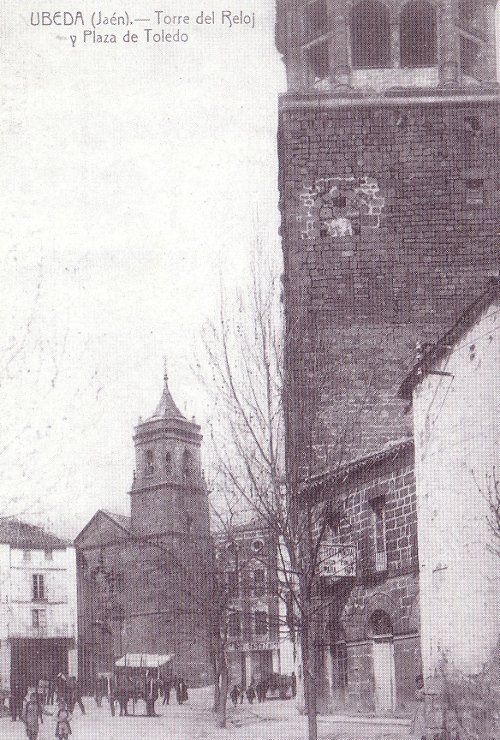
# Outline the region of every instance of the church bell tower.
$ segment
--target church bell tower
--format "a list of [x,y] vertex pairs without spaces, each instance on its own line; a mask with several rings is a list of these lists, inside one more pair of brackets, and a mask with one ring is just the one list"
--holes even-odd
[[317,468],[373,451],[410,433],[409,418],[396,397],[398,384],[412,363],[416,342],[434,341],[487,285],[491,273],[498,271],[499,199],[499,94],[496,80],[495,5],[488,0],[277,0],[277,45],[286,65],[288,90],[280,99],[279,146],[281,230],[284,259],[284,290],[288,379],[291,386],[288,405],[288,461],[304,466],[303,450],[315,449]]
[[166,536],[170,542],[181,544],[188,535],[196,536],[200,544],[209,534],[209,514],[207,492],[201,469],[200,451],[202,439],[200,426],[194,420],[188,421],[175,404],[168,386],[168,378],[165,372],[163,392],[153,415],[145,420],[140,420],[135,430],[134,439],[136,455],[136,468],[131,492],[131,525],[133,534]]

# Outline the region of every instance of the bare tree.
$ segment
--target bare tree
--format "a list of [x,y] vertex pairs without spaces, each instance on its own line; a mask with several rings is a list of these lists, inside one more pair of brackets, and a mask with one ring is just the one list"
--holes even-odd
[[[332,385],[319,340],[315,341],[313,331],[306,332],[309,340],[308,357],[314,382],[306,375],[291,371],[284,363],[285,352],[280,300],[279,279],[263,258],[261,251],[254,256],[251,287],[245,296],[240,294],[230,301],[222,290],[218,323],[207,326],[203,339],[210,374],[199,373],[211,395],[214,412],[212,423],[212,441],[217,469],[217,488],[230,492],[274,532],[277,545],[279,578],[288,609],[286,622],[293,639],[298,634],[304,669],[304,694],[310,740],[316,740],[319,684],[320,680],[315,664],[315,648],[317,624],[324,606],[321,602],[323,548],[333,516],[332,503],[314,499],[305,492],[318,469],[318,459],[322,466],[341,466],[348,435],[352,430],[352,417],[348,420],[344,431],[338,434],[333,444],[326,440],[319,411],[322,391]],[[290,450],[301,450],[300,460],[285,456],[285,424]],[[291,331],[301,332],[305,328],[298,323]],[[369,379],[365,387],[365,397],[371,388]],[[363,400],[357,399],[358,408],[362,408]]]

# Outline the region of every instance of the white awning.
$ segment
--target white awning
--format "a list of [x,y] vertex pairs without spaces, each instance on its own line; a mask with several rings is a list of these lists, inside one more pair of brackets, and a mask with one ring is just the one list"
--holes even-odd
[[116,660],[115,665],[118,667],[145,668],[159,668],[172,660],[173,655],[143,654],[136,654],[129,653]]

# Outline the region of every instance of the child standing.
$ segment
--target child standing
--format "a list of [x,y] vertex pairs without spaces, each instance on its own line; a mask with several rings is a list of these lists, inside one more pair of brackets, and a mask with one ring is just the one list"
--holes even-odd
[[70,734],[72,734],[70,723],[71,716],[66,706],[65,702],[61,700],[59,703],[59,707],[57,713],[57,720],[55,736],[57,738],[60,740],[67,740]]
[[39,724],[43,723],[43,713],[48,715],[51,713],[44,710],[40,702],[37,694],[33,692],[25,706],[22,718],[26,728],[26,732],[29,740],[36,740],[39,732]]

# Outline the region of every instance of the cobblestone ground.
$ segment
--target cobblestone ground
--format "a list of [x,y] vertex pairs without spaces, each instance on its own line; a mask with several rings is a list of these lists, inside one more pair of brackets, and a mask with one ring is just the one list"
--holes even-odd
[[[82,716],[77,706],[72,723],[72,740],[223,740],[306,740],[306,719],[298,714],[292,701],[269,701],[262,705],[254,704],[228,708],[228,725],[226,730],[217,729],[210,707],[211,694],[208,690],[191,691],[189,701],[180,707],[176,703],[164,707],[159,700],[156,709],[160,716],[155,718],[140,716],[121,718],[117,716],[111,717],[108,704],[103,703],[102,708],[97,708],[93,699],[84,698],[87,715]],[[410,736],[404,732],[404,728],[392,728],[377,726],[339,724],[328,718],[319,718],[319,740],[410,740]],[[21,740],[26,738],[24,725],[19,721],[13,724],[9,718],[0,718],[0,740]],[[37,740],[48,740],[55,737],[55,720],[51,717],[46,717]],[[144,713],[144,704],[140,701],[136,708],[137,715]]]

